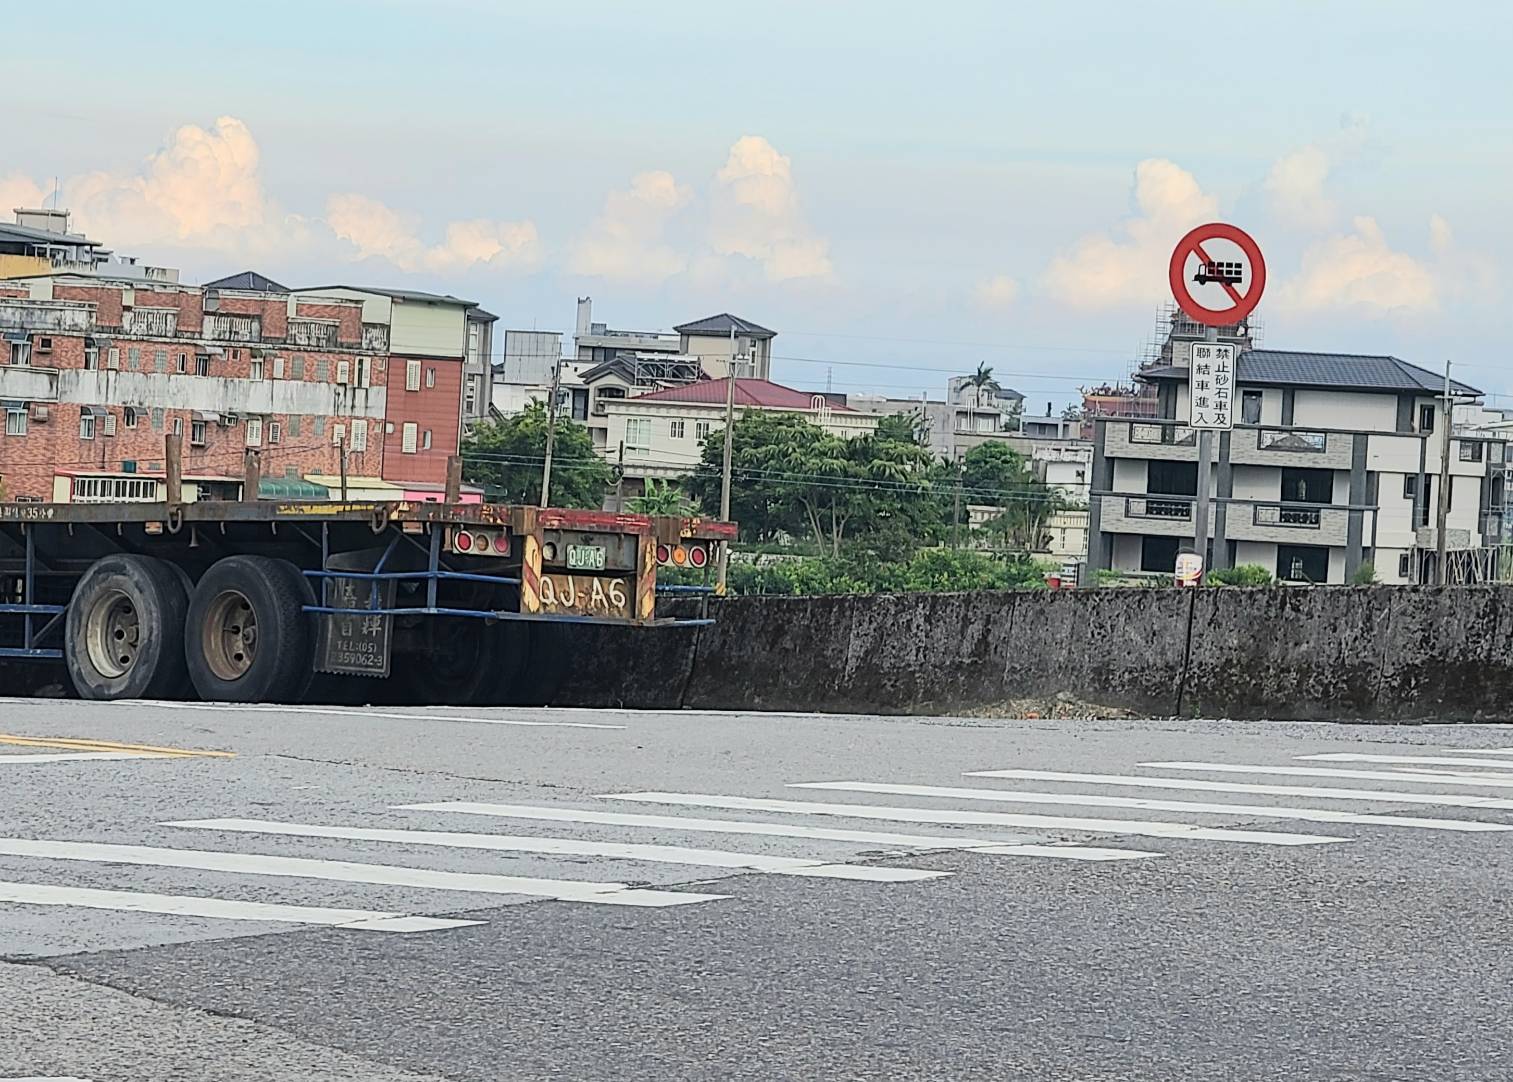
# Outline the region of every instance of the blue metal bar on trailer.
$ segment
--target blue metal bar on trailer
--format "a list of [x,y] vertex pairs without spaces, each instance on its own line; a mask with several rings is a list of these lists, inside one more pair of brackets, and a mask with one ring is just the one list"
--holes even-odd
[[439,571],[434,572],[420,571],[391,572],[323,571],[303,571],[306,577],[323,579],[346,578],[365,580],[441,579],[471,581],[502,585],[519,585],[521,580],[514,577],[503,577],[461,572]]

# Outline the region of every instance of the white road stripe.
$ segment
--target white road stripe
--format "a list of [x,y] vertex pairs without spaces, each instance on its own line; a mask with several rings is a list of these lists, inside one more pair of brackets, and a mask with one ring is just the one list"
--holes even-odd
[[1455,752],[1457,754],[1490,755],[1513,755],[1513,748],[1493,749],[1448,748],[1444,750]]
[[1070,806],[1129,808],[1165,812],[1235,815],[1245,817],[1291,819],[1313,822],[1385,826],[1467,832],[1499,832],[1513,830],[1513,825],[1471,820],[1443,819],[1381,815],[1321,809],[1307,809],[1077,794],[1065,794],[906,784],[855,782],[813,782],[791,784],[790,788],[811,789],[922,797]]
[[1513,768],[1513,761],[1507,762],[1469,758],[1380,754],[1327,753],[1296,756],[1296,759],[1307,761],[1346,762],[1418,765],[1472,766],[1485,770],[1498,767]]
[[[0,838],[0,855],[191,869],[204,871],[323,880],[425,889],[519,895],[611,905],[673,905],[712,900],[714,896],[671,892],[630,890],[620,883],[602,883],[439,871],[399,866],[277,856],[143,846]],[[168,826],[197,826],[169,822]]]
[[930,849],[978,848],[986,846],[1012,845],[1032,839],[1010,836],[996,839],[939,835],[924,835],[837,829],[791,824],[668,816],[459,801],[395,806],[400,810],[456,813],[542,821],[652,828],[698,832],[755,835]]
[[485,922],[472,920],[414,917],[394,913],[231,900],[225,899],[22,883],[0,881],[0,903],[64,906],[233,920],[245,920],[320,925],[390,932],[417,932],[478,925]]
[[1513,788],[1513,777],[1476,778],[1453,774],[1403,770],[1395,771],[1379,771],[1308,767],[1172,761],[1168,762],[1143,762],[1136,765],[1150,768],[1269,775],[1361,779],[1443,785],[1461,785],[1496,788]]
[[626,794],[606,794],[607,798],[673,805],[756,811],[770,811],[924,823],[952,823],[968,825],[1022,827],[1140,836],[1282,845],[1300,845],[1350,841],[1342,837],[1201,827],[1172,822],[1096,819],[983,812],[969,812],[853,804],[822,803],[684,793],[642,792]]
[[1226,782],[1181,778],[1153,778],[1145,776],[1064,772],[1021,769],[968,771],[964,776],[1004,779],[1086,783],[1122,787],[1303,797],[1311,799],[1335,799],[1502,810],[1513,810],[1513,799],[1493,797],[1408,793],[1380,790]]
[[16,754],[0,753],[0,766],[81,761],[117,761],[124,760],[182,758],[181,756],[171,756],[148,753],[116,752],[60,752],[58,753],[22,753]]
[[[397,829],[332,827],[249,819],[212,819],[163,824],[173,826],[303,837],[314,837],[575,856],[592,856],[804,876],[847,879],[874,882],[906,882],[945,877],[948,873],[917,869],[844,865],[815,860],[649,844],[611,843],[541,837]],[[698,900],[709,900],[710,896],[695,896]],[[672,894],[679,899],[690,895]]]
[[1079,861],[1097,862],[1158,857],[1161,853],[1126,849],[1068,845],[1043,845],[1025,844],[1023,845],[993,846],[971,850],[971,852],[995,855],[1041,857]]
[[292,713],[357,718],[372,718],[450,723],[534,727],[556,727],[603,730],[625,730],[627,726],[600,723],[534,720],[489,717],[407,713],[334,708],[329,707],[220,703],[197,703],[137,700],[132,704],[136,706],[150,705],[155,708],[212,711]]

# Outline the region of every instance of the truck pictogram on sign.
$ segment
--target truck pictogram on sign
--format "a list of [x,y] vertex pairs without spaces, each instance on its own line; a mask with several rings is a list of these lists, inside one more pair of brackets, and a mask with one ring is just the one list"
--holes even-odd
[[[1211,326],[1229,326],[1241,322],[1252,313],[1260,301],[1266,282],[1266,268],[1259,246],[1247,233],[1235,226],[1223,223],[1211,223],[1193,229],[1180,240],[1172,255],[1169,267],[1169,281],[1173,296],[1181,310],[1196,322]],[[1231,303],[1225,307],[1208,307],[1194,296],[1192,285],[1205,286],[1218,284]],[[1221,258],[1214,242],[1226,242],[1240,249],[1241,259]],[[1195,258],[1196,270],[1189,278],[1188,267]]]

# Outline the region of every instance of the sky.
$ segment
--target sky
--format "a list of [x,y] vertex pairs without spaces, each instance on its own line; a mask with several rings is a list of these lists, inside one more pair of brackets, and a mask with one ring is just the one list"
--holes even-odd
[[348,283],[439,290],[476,300],[512,328],[572,331],[576,297],[593,296],[595,319],[625,329],[659,329],[727,310],[776,330],[774,378],[804,388],[940,397],[948,377],[986,362],[1036,410],[1077,399],[1080,386],[1126,377],[1155,333],[1171,248],[1189,227],[1217,219],[1241,225],[1264,249],[1270,277],[1257,316],[1269,348],[1384,353],[1455,374],[1513,408],[1505,282],[1513,268],[1512,7],[1484,0],[1439,4],[1354,0],[1237,5],[845,0],[529,4],[487,0],[263,0],[253,7],[160,0],[152,6],[74,0],[66,49],[11,49],[0,121],[0,209],[58,199],[90,237],[199,281],[253,268],[291,286]]

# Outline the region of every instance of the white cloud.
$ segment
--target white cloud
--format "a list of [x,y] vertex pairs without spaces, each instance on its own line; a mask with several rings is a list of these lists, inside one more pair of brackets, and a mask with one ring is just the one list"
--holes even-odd
[[724,166],[717,172],[710,200],[710,244],[719,255],[745,257],[760,263],[768,279],[775,281],[829,276],[832,271],[828,241],[813,233],[801,214],[789,159],[763,137],[747,135],[734,142]]
[[[1353,231],[1316,242],[1304,252],[1299,274],[1281,284],[1275,301],[1282,309],[1300,313],[1351,312],[1366,315],[1415,315],[1434,312],[1439,308],[1441,290],[1432,267],[1390,247],[1376,219],[1362,215],[1352,220]],[[1436,244],[1450,244],[1449,225],[1441,218],[1430,226]]]
[[1085,236],[1050,264],[1043,279],[1047,294],[1072,307],[1089,310],[1154,304],[1169,292],[1167,266],[1173,245],[1191,228],[1217,217],[1217,199],[1204,193],[1191,173],[1165,159],[1146,159],[1136,167],[1134,197],[1139,214],[1110,232]]
[[540,245],[536,227],[530,221],[514,222],[478,219],[448,223],[441,242],[429,246],[420,236],[415,218],[398,213],[380,201],[357,193],[344,193],[329,197],[325,220],[335,235],[351,244],[358,258],[381,257],[402,270],[441,272],[461,270],[477,265],[511,269],[532,269],[540,260]]
[[629,189],[608,194],[602,212],[573,246],[567,267],[574,273],[630,282],[658,283],[686,268],[689,259],[666,241],[664,235],[669,220],[692,199],[691,189],[681,184],[667,171],[650,171],[635,176]]
[[1008,307],[1016,301],[1020,293],[1020,283],[1007,275],[999,274],[984,280],[977,285],[975,292],[975,298],[979,306],[990,309],[998,309]]
[[1284,224],[1309,229],[1323,228],[1334,220],[1336,212],[1335,204],[1325,195],[1324,187],[1332,166],[1328,155],[1320,146],[1312,145],[1286,155],[1275,162],[1264,183],[1269,211]]
[[42,187],[30,178],[18,173],[14,173],[0,178],[0,215],[8,216],[11,210],[18,208],[39,208],[43,206],[47,196]]

